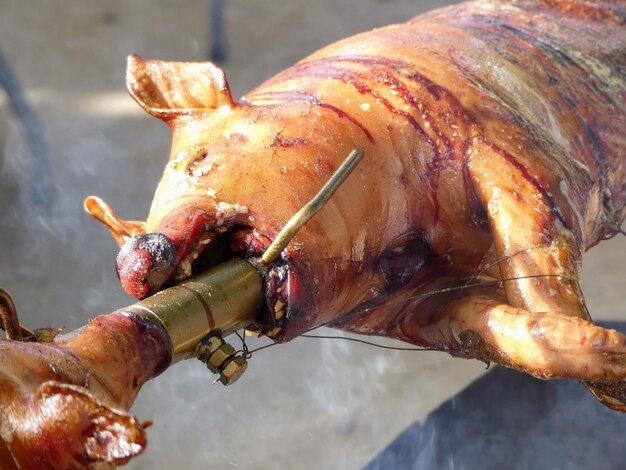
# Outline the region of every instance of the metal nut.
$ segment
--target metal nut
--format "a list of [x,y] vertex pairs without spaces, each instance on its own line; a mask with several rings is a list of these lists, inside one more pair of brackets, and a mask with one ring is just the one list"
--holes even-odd
[[207,363],[207,366],[211,372],[216,373],[223,365],[230,358],[237,352],[234,347],[227,343],[222,343],[211,355]]
[[224,342],[219,336],[212,336],[209,338],[204,340],[198,344],[194,353],[192,357],[195,357],[205,364],[207,364],[212,353],[216,351]]
[[229,385],[233,383],[244,373],[247,368],[247,360],[242,356],[236,356],[225,365],[220,375],[220,380],[223,385]]
[[208,341],[208,348],[211,353],[215,351],[226,342],[220,337],[218,336],[211,336]]

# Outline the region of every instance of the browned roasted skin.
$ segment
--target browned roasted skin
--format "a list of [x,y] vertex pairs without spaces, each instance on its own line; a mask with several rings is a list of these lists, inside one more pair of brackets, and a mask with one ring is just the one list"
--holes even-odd
[[[233,100],[222,72],[211,64],[164,63],[132,57],[129,63],[129,91],[148,112],[167,121],[174,133],[172,154],[146,224],[119,220],[101,200],[89,199],[85,206],[94,217],[106,223],[123,248],[117,263],[121,279],[128,292],[140,298],[189,273],[192,258],[228,230],[231,250],[252,256],[261,253],[282,226],[321,186],[351,148],[364,147],[366,158],[322,212],[302,230],[278,263],[267,271],[267,309],[256,326],[279,342],[321,325],[333,325],[364,333],[387,335],[432,348],[446,349],[459,356],[499,362],[542,378],[565,377],[583,380],[603,403],[619,411],[626,411],[626,336],[590,322],[578,283],[583,250],[616,233],[626,214],[625,142],[626,116],[626,3],[547,1],[471,2],[348,39],[325,48],[265,83],[238,103]],[[47,343],[0,341],[0,464],[3,469],[100,468],[123,463],[144,449],[144,427],[127,412],[141,386],[169,365],[170,345],[163,332],[131,315],[118,313],[96,318],[83,329]]]
[[130,458],[142,452],[146,445],[144,426],[127,411],[143,383],[161,372],[169,363],[169,341],[161,331],[133,316],[119,313],[95,318],[81,330],[59,337],[52,343],[0,341],[0,466],[3,470],[16,469],[60,469],[107,468],[127,462]]
[[[626,214],[625,142],[626,116],[626,2],[554,1],[473,1],[340,41],[301,61],[235,102],[221,71],[210,64],[160,62],[129,58],[128,84],[131,94],[148,112],[166,121],[173,130],[172,156],[158,187],[146,225],[147,234],[129,238],[117,259],[121,282],[129,294],[142,297],[191,272],[190,261],[225,228],[230,229],[232,249],[259,255],[288,219],[317,191],[352,148],[364,147],[365,159],[318,216],[303,228],[277,265],[267,273],[267,310],[256,326],[277,341],[285,341],[319,325],[332,325],[368,334],[388,335],[430,347],[451,349],[458,355],[496,361],[541,377],[568,377],[589,381],[594,393],[608,406],[624,411],[626,369],[622,335],[592,325],[578,284],[583,251],[617,231]],[[477,280],[504,280],[489,288],[465,286]],[[571,360],[571,349],[582,358],[577,367]],[[442,288],[446,293],[435,296],[428,294]]]

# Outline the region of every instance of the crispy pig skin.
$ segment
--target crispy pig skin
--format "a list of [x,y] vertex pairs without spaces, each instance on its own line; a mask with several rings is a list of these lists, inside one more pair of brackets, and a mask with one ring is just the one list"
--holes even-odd
[[[302,229],[275,265],[267,269],[267,310],[259,317],[257,329],[280,343],[323,324],[367,334],[386,335],[458,356],[502,363],[541,378],[571,378],[583,381],[604,405],[626,412],[626,336],[592,324],[578,283],[583,251],[617,232],[626,215],[625,141],[626,117],[626,2],[554,0],[484,1],[465,3],[347,39],[323,49],[282,72],[236,102],[231,95],[223,72],[212,64],[152,61],[129,57],[128,90],[145,110],[168,123],[173,133],[172,155],[159,185],[146,223],[121,221],[101,200],[89,199],[85,206],[127,248],[118,259],[118,272],[126,290],[140,298],[191,272],[190,259],[227,229],[236,228],[230,246],[256,256],[288,221],[317,191],[353,148],[363,147],[366,157],[321,212]],[[85,328],[47,343],[0,342],[0,462],[3,468],[100,468],[124,463],[146,447],[144,427],[127,412],[142,384],[170,365],[170,345],[165,335],[132,315],[117,313],[92,320]]]
[[[157,190],[145,230],[166,234],[178,247],[191,245],[184,229],[201,212],[208,228],[218,222],[220,203],[245,207],[230,223],[248,225],[270,239],[321,186],[353,147],[365,148],[365,159],[318,216],[305,226],[284,254],[298,287],[290,293],[288,312],[275,339],[283,342],[319,325],[346,321],[345,314],[406,287],[410,276],[393,276],[381,269],[392,249],[411,251],[404,266],[400,255],[393,260],[394,269],[408,272],[418,253],[430,253],[409,281],[424,288],[432,279],[473,274],[496,240],[514,245],[495,232],[484,187],[510,183],[527,189],[511,197],[547,206],[547,214],[527,214],[546,235],[514,242],[521,249],[561,237],[571,249],[564,270],[578,272],[582,250],[615,233],[625,214],[624,167],[624,2],[511,1],[478,1],[435,11],[405,23],[367,32],[328,46],[267,81],[235,103],[222,74],[207,64],[151,61],[130,57],[128,89],[145,110],[167,122],[173,130],[171,157]],[[362,332],[385,333],[399,309],[381,309]],[[511,287],[506,287],[513,303],[534,302]],[[493,175],[480,166],[494,158],[503,170]],[[562,310],[579,301],[576,293]]]
[[81,330],[59,337],[53,342],[47,343],[0,341],[0,469],[53,469],[112,468],[126,462],[143,451],[147,442],[144,426],[127,411],[143,383],[163,370],[169,362],[169,342],[159,330],[131,315],[112,314],[95,318]]
[[[238,237],[240,247],[247,240],[271,240],[298,209],[315,194],[352,148],[363,147],[366,157],[321,212],[306,225],[283,253],[280,267],[268,274],[267,311],[259,317],[256,329],[280,342],[324,324],[367,334],[387,335],[428,347],[444,348],[464,357],[492,358],[542,378],[565,377],[583,380],[606,405],[624,412],[626,368],[610,369],[601,361],[623,364],[622,335],[605,332],[592,324],[578,283],[583,251],[618,232],[626,214],[626,135],[626,3],[579,0],[484,0],[464,3],[337,42],[300,61],[235,102],[222,71],[209,64],[157,61],[130,56],[127,79],[129,92],[146,111],[168,123],[173,133],[171,154],[146,222],[146,233],[162,234],[177,252],[165,270],[158,252],[128,258],[141,260],[137,266],[117,265],[127,292],[159,289],[165,272],[172,283],[188,270],[195,238],[224,226],[248,227],[256,236]],[[578,338],[578,353],[586,357],[577,365],[570,360],[570,338]],[[495,286],[485,302],[483,288],[469,285],[483,279]],[[428,301],[432,291],[461,291],[437,301]],[[523,356],[516,338],[526,338],[528,354]],[[533,314],[552,314],[538,327]],[[511,312],[529,317],[518,323]]]

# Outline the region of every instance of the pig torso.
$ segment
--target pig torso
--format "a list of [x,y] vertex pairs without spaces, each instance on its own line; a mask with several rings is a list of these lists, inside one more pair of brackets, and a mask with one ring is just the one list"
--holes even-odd
[[[163,110],[150,103],[141,105],[168,122],[174,131],[171,159],[158,189],[146,227],[147,232],[167,233],[171,239],[193,239],[186,227],[242,226],[255,231],[255,243],[243,246],[255,255],[323,184],[352,148],[364,147],[365,159],[319,215],[307,224],[282,256],[288,263],[290,293],[287,314],[278,321],[269,314],[260,329],[281,342],[318,325],[334,324],[368,333],[385,333],[403,311],[402,300],[444,284],[449,279],[472,275],[494,260],[492,235],[484,206],[477,197],[475,155],[492,153],[518,169],[525,184],[531,185],[550,206],[560,225],[581,252],[615,230],[624,213],[623,131],[626,120],[617,102],[624,99],[624,84],[618,68],[625,66],[623,20],[607,5],[579,7],[569,1],[542,5],[531,2],[473,2],[346,39],[316,53],[274,77],[235,104],[224,81],[209,106],[194,104],[196,83],[191,76],[171,85],[189,95],[185,109]],[[190,243],[180,242],[177,253],[188,253]],[[604,44],[602,37],[611,37],[614,43]]]

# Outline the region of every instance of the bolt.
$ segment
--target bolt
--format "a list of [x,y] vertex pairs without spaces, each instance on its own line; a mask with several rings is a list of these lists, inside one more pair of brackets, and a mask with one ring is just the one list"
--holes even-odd
[[224,342],[212,353],[207,362],[207,366],[211,372],[216,373],[226,364],[229,359],[235,355],[236,351],[233,346],[229,344]]
[[245,371],[247,367],[247,360],[242,356],[236,356],[230,360],[223,368],[220,375],[220,380],[222,384],[226,385],[230,385],[236,381]]
[[247,367],[247,359],[242,355],[237,356],[234,347],[227,343],[220,337],[216,335],[204,339],[197,347],[194,356],[203,362],[211,372],[220,374],[219,380],[225,385],[229,385],[235,382],[243,373]]
[[194,353],[193,356],[199,359],[203,363],[207,364],[211,356],[224,342],[219,336],[212,336],[207,339],[205,338],[202,342],[198,344]]

